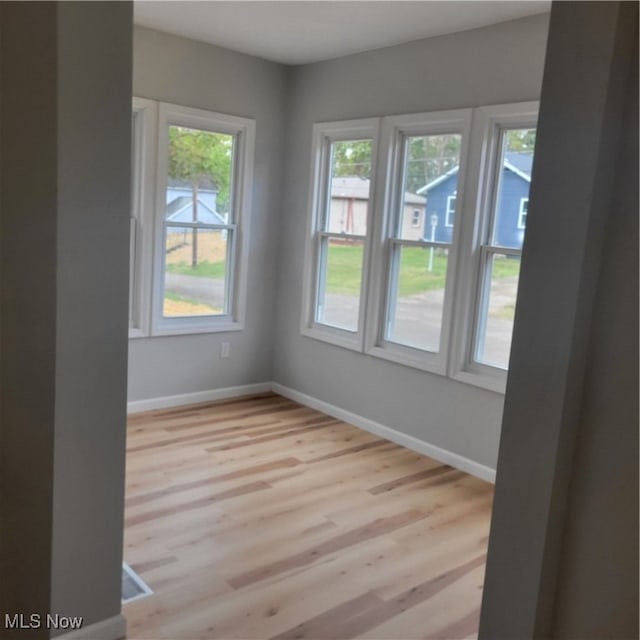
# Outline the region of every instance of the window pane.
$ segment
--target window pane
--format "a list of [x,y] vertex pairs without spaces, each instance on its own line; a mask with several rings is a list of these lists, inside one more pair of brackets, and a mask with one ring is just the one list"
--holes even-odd
[[493,245],[522,249],[526,224],[531,173],[535,145],[536,129],[514,129],[504,131],[502,135],[501,160],[499,165],[501,169],[498,181],[493,238]]
[[163,313],[164,317],[179,317],[220,315],[228,312],[226,301],[227,297],[229,253],[231,230],[215,230],[168,226],[166,230],[165,253],[165,283]]
[[[461,134],[439,134],[434,135],[406,137],[404,148],[403,189],[397,214],[397,237],[410,240],[424,240],[452,243],[455,214],[455,200],[458,187],[458,171],[460,159]],[[417,226],[413,224],[415,217],[414,210],[421,211],[421,223]]]
[[165,286],[163,306],[163,317],[213,316],[227,313],[228,268],[232,231],[182,227],[178,223],[193,223],[221,225],[232,223],[231,189],[233,180],[233,158],[235,137],[231,135],[172,125],[169,129],[168,169],[165,214]]
[[481,303],[476,350],[476,360],[482,363],[507,369],[510,351],[521,258],[497,254],[490,256],[486,272],[486,279]]
[[393,342],[433,352],[439,352],[444,300],[445,285],[448,262],[447,249],[400,246],[396,246],[393,261],[386,339]]
[[234,136],[172,125],[169,128],[169,161],[166,200],[165,219],[171,222],[198,222],[210,224],[225,224],[230,221],[231,202],[230,191],[232,183],[232,175],[234,144]]
[[355,332],[358,330],[359,309],[362,278],[364,244],[363,240],[345,240],[333,238],[322,238],[321,243],[321,253],[316,321],[328,325]]
[[329,232],[362,235],[366,235],[370,193],[372,140],[355,140],[334,142],[331,146],[331,158],[328,203],[323,226],[323,230]]

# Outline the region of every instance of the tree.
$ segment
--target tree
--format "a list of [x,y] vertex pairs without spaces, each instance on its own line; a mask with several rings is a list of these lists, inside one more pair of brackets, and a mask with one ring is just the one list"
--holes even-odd
[[461,138],[460,134],[440,134],[407,138],[406,151],[406,165],[405,188],[408,192],[415,193],[422,187],[459,165]]
[[358,176],[369,180],[371,172],[371,156],[372,146],[371,141],[365,140],[357,141],[345,141],[335,142],[332,147],[333,154],[332,157],[332,175],[336,177]]
[[[187,128],[173,125],[169,129],[169,166],[168,173],[170,178],[189,182],[192,189],[192,222],[198,222],[198,193],[200,188],[211,187],[217,190],[217,208],[220,213],[229,214],[229,193],[232,170],[233,136],[229,135]],[[197,228],[192,230],[192,268],[197,267]]]
[[[408,137],[405,149],[405,190],[414,194],[422,187],[459,165],[460,159],[461,137],[458,133]],[[367,140],[334,142],[332,146],[332,176],[337,177],[356,176],[368,179],[371,177],[371,142]],[[524,153],[533,153],[535,145],[536,129],[516,129],[506,131],[506,150]]]
[[516,129],[512,130],[508,130],[506,136],[506,150],[510,151],[526,153],[533,153],[535,147],[536,133],[536,129]]

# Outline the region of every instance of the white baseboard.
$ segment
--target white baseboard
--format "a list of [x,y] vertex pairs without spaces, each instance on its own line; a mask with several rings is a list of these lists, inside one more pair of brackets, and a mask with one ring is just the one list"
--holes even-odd
[[126,638],[126,618],[121,614],[118,615],[80,629],[58,636],[57,640],[121,640]]
[[495,483],[495,470],[472,460],[436,446],[410,435],[405,434],[394,429],[303,393],[274,382],[271,386],[272,391],[299,403],[322,412],[400,445],[466,472],[472,475],[489,482]]
[[272,386],[270,382],[259,383],[191,393],[160,397],[128,402],[127,409],[128,414],[192,404],[215,401],[230,398],[267,392],[271,391]]

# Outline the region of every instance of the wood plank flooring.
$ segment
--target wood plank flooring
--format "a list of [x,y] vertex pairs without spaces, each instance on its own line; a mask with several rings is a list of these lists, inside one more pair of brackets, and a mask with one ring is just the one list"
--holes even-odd
[[476,638],[477,632],[493,489],[490,484],[276,395],[265,395],[134,415],[129,418],[125,526],[125,559],[153,590],[155,594],[124,606],[129,639],[215,640],[240,639],[336,639],[359,638],[392,640]]

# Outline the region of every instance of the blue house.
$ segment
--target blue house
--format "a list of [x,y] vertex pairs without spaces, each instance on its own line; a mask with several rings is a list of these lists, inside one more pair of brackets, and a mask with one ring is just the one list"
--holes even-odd
[[[522,248],[527,217],[533,153],[507,152],[505,156],[503,170],[500,180],[494,241],[498,245],[514,248]],[[453,239],[459,168],[457,166],[416,191],[427,198],[424,232],[423,239],[450,243]]]

